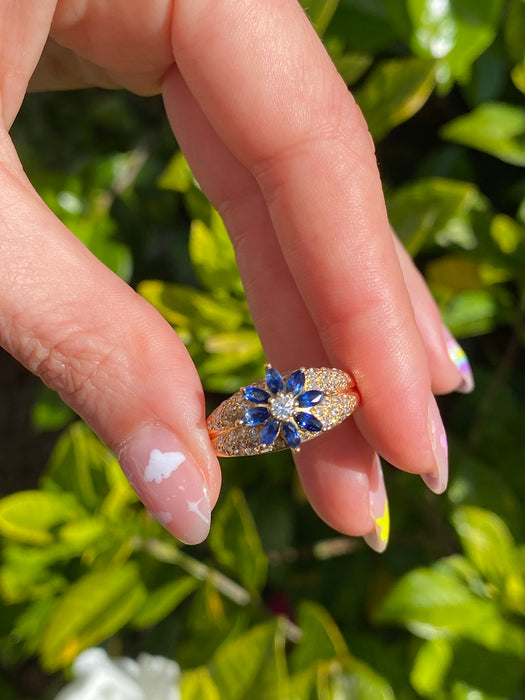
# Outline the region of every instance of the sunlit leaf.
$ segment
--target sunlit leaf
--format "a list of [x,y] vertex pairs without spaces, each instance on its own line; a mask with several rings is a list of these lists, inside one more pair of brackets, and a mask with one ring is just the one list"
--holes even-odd
[[339,629],[326,609],[314,602],[302,601],[297,612],[297,623],[302,633],[300,641],[293,650],[290,661],[290,669],[295,672],[302,670],[319,660],[341,658],[347,651],[346,645]]
[[3,555],[3,563],[0,569],[0,593],[3,599],[10,604],[39,599],[43,597],[50,597],[63,590],[67,585],[67,581],[63,575],[54,568],[54,564],[69,560],[73,555],[68,546],[61,543],[54,543],[43,546],[33,547],[10,544],[4,546]]
[[496,242],[503,253],[507,255],[514,255],[520,246],[525,248],[525,227],[507,215],[500,214],[493,217],[491,223],[490,232],[492,237]]
[[513,68],[511,72],[511,77],[514,84],[518,90],[525,94],[525,56],[524,59]]
[[243,291],[235,259],[233,247],[223,223],[217,212],[213,210],[209,228],[203,221],[195,220],[191,224],[189,247],[191,261],[198,277],[204,287],[213,292],[220,290],[230,292],[242,297]]
[[64,428],[73,419],[74,415],[72,409],[64,403],[58,394],[47,387],[43,385],[39,390],[38,395],[32,407],[31,420],[34,429],[39,432],[54,431]]
[[503,34],[507,51],[511,60],[516,63],[521,62],[525,59],[525,2],[522,0],[511,0],[508,4],[507,14],[504,26],[504,30]]
[[130,620],[142,603],[146,595],[135,565],[130,563],[118,567],[109,567],[100,571],[92,571],[72,584],[56,605],[43,635],[41,648],[42,662],[45,668],[50,671],[56,670],[72,662],[81,650],[99,643],[117,631]]
[[427,265],[426,270],[426,278],[433,287],[438,286],[446,289],[455,294],[466,290],[483,289],[485,285],[481,277],[478,264],[470,258],[450,255],[437,258]]
[[387,197],[387,204],[390,222],[412,257],[426,245],[436,243],[443,245],[456,244],[468,250],[476,246],[476,240],[470,216],[473,211],[483,205],[483,200],[477,187],[471,183],[441,178],[422,178],[399,188]]
[[218,689],[213,681],[208,669],[205,667],[200,667],[195,669],[183,672],[180,684],[181,700],[222,700]]
[[301,3],[306,11],[314,27],[319,35],[323,36],[336,10],[340,0],[301,0]]
[[244,319],[244,308],[232,302],[228,303],[224,300],[218,300],[209,295],[189,287],[152,280],[148,280],[141,283],[138,287],[138,292],[157,308],[167,321],[171,323],[177,331],[200,332],[205,336],[207,328],[218,329],[224,331],[237,329]]
[[478,335],[490,332],[497,325],[499,312],[498,303],[490,291],[486,290],[472,290],[458,293],[451,299],[440,305],[444,322],[456,337],[465,337]]
[[428,60],[410,57],[406,58],[385,60],[376,66],[360,88],[355,93],[355,97],[364,114],[369,130],[375,140],[380,140],[396,126],[409,119],[424,105],[431,93],[435,84],[434,63]]
[[136,613],[131,621],[132,626],[140,628],[151,627],[165,618],[195,590],[201,584],[198,580],[192,577],[186,576],[168,583],[148,593],[146,598],[141,608]]
[[107,494],[108,480],[108,470],[114,469],[115,457],[90,430],[84,423],[77,421],[58,439],[48,463],[45,476],[42,481],[43,486],[54,490],[58,487],[62,490],[73,493],[82,504],[91,509],[98,505]]
[[281,700],[287,683],[287,676],[284,653],[284,638],[279,619],[254,627],[244,634],[222,644],[212,658],[210,669],[212,678],[219,689],[220,697],[230,700]]
[[494,102],[481,105],[468,114],[458,117],[444,126],[440,132],[443,138],[493,155],[506,162],[516,165],[525,165],[525,108],[505,103]]
[[29,490],[12,494],[0,500],[0,534],[15,541],[39,545],[45,545],[51,543],[55,537],[52,530],[62,523],[82,512],[73,496],[66,494],[51,493],[35,490]]
[[218,562],[239,577],[240,583],[249,590],[256,592],[260,591],[266,579],[267,565],[267,559],[262,547],[253,519],[245,499],[241,491],[233,488],[228,494],[225,501],[216,512],[208,540],[210,546]]
[[452,522],[461,540],[464,551],[483,576],[501,589],[504,585],[506,577],[511,575],[517,563],[515,544],[511,534],[502,519],[492,512],[472,506],[464,506],[455,510],[452,516]]
[[450,642],[444,639],[433,639],[425,641],[418,651],[414,661],[410,675],[410,681],[413,687],[421,696],[431,698],[436,698],[443,685],[447,673],[453,658],[453,651]]
[[412,47],[419,55],[441,59],[437,77],[444,82],[457,79],[463,81],[468,77],[470,68],[473,62],[494,40],[498,27],[498,21],[502,6],[501,0],[448,0],[444,2],[430,2],[426,0],[409,0],[408,9],[413,26]]
[[173,190],[182,193],[187,192],[193,183],[193,175],[185,158],[181,152],[177,151],[171,159],[158,180],[158,186],[162,189]]

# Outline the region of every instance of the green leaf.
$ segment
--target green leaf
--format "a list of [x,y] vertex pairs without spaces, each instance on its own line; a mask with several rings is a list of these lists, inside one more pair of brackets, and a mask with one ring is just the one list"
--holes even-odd
[[425,59],[411,57],[407,58],[385,60],[376,66],[360,88],[355,93],[356,100],[363,112],[370,131],[375,140],[380,140],[385,136],[396,126],[406,121],[416,113],[424,104],[432,92],[435,82],[434,63]]
[[208,541],[214,555],[218,562],[236,576],[241,583],[252,593],[256,593],[261,590],[266,580],[267,568],[267,559],[263,549],[252,517],[243,494],[239,489],[232,489],[227,495],[225,502],[218,509],[214,518]]
[[119,630],[130,620],[142,603],[146,594],[140,579],[137,566],[131,563],[120,566],[112,566],[100,571],[92,571],[73,583],[59,601],[53,611],[43,635],[41,649],[42,664],[49,671],[54,671],[71,663],[81,650],[99,643]]
[[84,423],[77,421],[58,440],[48,463],[45,476],[42,480],[43,487],[50,490],[54,490],[58,487],[62,490],[74,494],[83,505],[91,509],[98,505],[107,492],[108,484],[108,471],[115,465],[115,457],[90,430]]
[[58,394],[42,384],[39,390],[31,411],[31,422],[36,432],[56,431],[62,429],[72,421],[74,414],[71,408],[65,404]]
[[472,63],[494,40],[498,27],[498,22],[502,7],[502,0],[453,0],[441,3],[432,3],[425,0],[408,0],[408,10],[413,26],[413,31],[411,44],[414,51],[422,56],[440,59],[438,77],[442,83],[457,79],[462,81],[467,80]]
[[190,231],[189,250],[192,264],[196,274],[203,286],[215,294],[220,289],[244,298],[242,285],[236,263],[234,249],[221,218],[216,211],[212,210],[209,228],[203,221],[193,220]]
[[46,546],[54,540],[53,529],[82,512],[73,496],[69,494],[56,494],[33,490],[34,491],[23,491],[9,495],[0,501],[0,534],[14,541]]
[[55,595],[58,592],[62,591],[67,584],[67,580],[62,575],[51,568],[55,563],[69,560],[74,555],[67,546],[62,543],[53,543],[45,546],[31,547],[12,544],[6,544],[3,553],[3,564],[0,570],[0,592],[5,601],[9,603],[18,603]]
[[208,669],[205,667],[200,667],[195,669],[183,672],[180,684],[181,700],[222,700],[218,689],[213,681]]
[[343,638],[333,619],[325,609],[316,603],[307,601],[301,601],[298,607],[297,616],[297,623],[302,633],[299,643],[293,650],[290,660],[290,669],[295,672],[303,670],[319,660],[326,659],[342,658],[347,652],[347,648]]
[[301,0],[301,3],[307,12],[310,19],[319,36],[323,36],[336,10],[340,0]]
[[333,699],[352,698],[352,700],[395,700],[394,694],[392,689],[388,682],[366,664],[348,655],[342,666],[342,674],[334,674],[331,690]]
[[158,186],[162,189],[171,190],[183,193],[187,192],[191,188],[194,183],[193,175],[189,166],[183,154],[178,150],[171,159],[163,172],[157,182]]
[[168,583],[148,593],[146,598],[141,608],[136,613],[131,621],[132,626],[139,628],[151,627],[164,619],[194,591],[198,588],[200,582],[191,576],[187,576]]
[[494,513],[474,506],[463,506],[455,510],[452,516],[452,522],[461,540],[462,546],[468,557],[486,579],[493,583],[501,589],[504,585],[505,579],[514,572],[517,564],[515,543],[504,521]]
[[441,178],[422,178],[399,188],[387,197],[387,204],[390,222],[403,243],[413,257],[425,246],[436,242],[442,245],[456,244],[466,249],[474,248],[477,242],[471,221],[471,215],[474,211],[483,207],[484,201],[477,187],[471,183]]
[[491,292],[487,290],[469,290],[455,295],[453,299],[440,306],[444,322],[456,337],[465,337],[479,335],[490,332],[497,324],[498,310],[498,304]]
[[516,165],[525,165],[525,108],[505,103],[493,102],[482,104],[471,112],[455,119],[444,126],[440,133],[443,138],[493,155],[506,162]]
[[504,38],[507,51],[512,62],[517,63],[524,60],[525,54],[525,4],[524,0],[511,0],[508,4],[507,16],[504,27]]
[[417,652],[410,674],[410,681],[412,686],[420,696],[431,698],[436,698],[444,683],[448,671],[452,662],[453,654],[453,650],[449,641],[442,639],[434,639],[424,642]]
[[210,673],[219,690],[220,697],[230,700],[281,700],[287,685],[287,676],[284,649],[284,636],[279,619],[257,626],[235,639],[224,642],[215,653],[210,664]]
[[203,293],[189,287],[152,280],[148,280],[138,284],[138,292],[152,304],[176,330],[185,342],[188,335],[206,338],[211,332],[222,331],[237,330],[244,320],[246,312],[240,303],[233,300],[215,299],[211,295]]

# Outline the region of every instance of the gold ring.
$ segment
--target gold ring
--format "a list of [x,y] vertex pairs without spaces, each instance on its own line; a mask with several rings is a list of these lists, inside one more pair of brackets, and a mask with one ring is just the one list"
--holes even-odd
[[207,425],[213,448],[217,456],[228,457],[253,455],[289,449],[298,452],[302,444],[335,427],[351,415],[360,402],[360,396],[353,377],[343,370],[332,368],[301,368],[283,375],[269,364],[266,367],[265,378],[241,389],[220,404],[208,417]]

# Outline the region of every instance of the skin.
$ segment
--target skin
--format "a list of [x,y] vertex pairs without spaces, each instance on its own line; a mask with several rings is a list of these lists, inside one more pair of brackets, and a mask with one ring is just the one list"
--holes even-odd
[[283,371],[302,366],[332,366],[353,371],[363,400],[354,420],[305,446],[295,460],[312,506],[329,524],[347,534],[364,535],[375,527],[369,511],[369,476],[376,452],[399,468],[417,474],[430,474],[437,468],[427,424],[430,395],[456,389],[461,378],[448,356],[439,313],[423,281],[389,228],[372,141],[360,112],[296,0],[155,0],[145,3],[138,0],[5,0],[0,7],[0,344],[60,394],[115,452],[145,423],[160,422],[181,436],[203,473],[212,505],[219,495],[220,470],[206,433],[203,395],[198,375],[181,341],[158,313],[92,256],[41,201],[24,174],[8,133],[31,79],[31,90],[91,86],[122,87],[144,95],[162,92],[171,126],[201,185],[223,217],[233,241],[252,313],[270,362]]

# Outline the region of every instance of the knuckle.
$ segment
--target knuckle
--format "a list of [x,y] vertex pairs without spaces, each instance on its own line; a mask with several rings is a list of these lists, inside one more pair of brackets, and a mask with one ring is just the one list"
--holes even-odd
[[114,385],[116,376],[112,369],[118,362],[116,347],[98,334],[82,331],[82,333],[70,332],[53,344],[43,345],[41,341],[35,341],[29,360],[30,369],[42,379],[44,383],[59,393],[64,400],[75,408],[81,415],[95,400],[103,390],[108,401],[108,393]]

